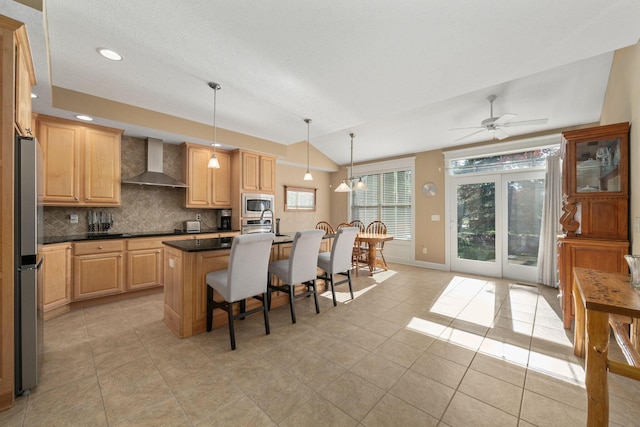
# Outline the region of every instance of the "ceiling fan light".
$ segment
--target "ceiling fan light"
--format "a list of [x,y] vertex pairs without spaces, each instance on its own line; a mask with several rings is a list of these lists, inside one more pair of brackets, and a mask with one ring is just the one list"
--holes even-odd
[[341,184],[333,191],[336,192],[351,192],[351,189],[347,183],[346,180],[342,180]]

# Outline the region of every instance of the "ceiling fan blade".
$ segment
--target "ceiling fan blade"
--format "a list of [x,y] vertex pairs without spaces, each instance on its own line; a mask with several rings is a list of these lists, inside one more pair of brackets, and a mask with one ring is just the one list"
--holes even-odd
[[486,129],[484,128],[482,128],[478,130],[460,138],[456,139],[455,142],[457,142],[468,138],[472,136],[485,131]]
[[506,123],[502,125],[506,127],[513,126],[519,126],[538,125],[542,125],[547,123],[548,122],[548,118],[543,118],[545,119],[538,119],[521,121]]
[[466,127],[454,128],[448,130],[450,131],[463,130],[478,129],[482,130],[486,128],[483,127],[476,126],[472,127]]
[[499,128],[496,128],[494,131],[494,137],[500,140],[504,139],[510,136],[510,135],[503,130]]
[[494,124],[503,125],[509,122],[517,117],[517,114],[505,113],[507,114],[504,114],[494,121]]

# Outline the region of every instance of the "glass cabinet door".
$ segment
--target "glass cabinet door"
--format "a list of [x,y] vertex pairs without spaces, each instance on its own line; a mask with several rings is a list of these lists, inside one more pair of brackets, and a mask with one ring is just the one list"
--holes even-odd
[[620,138],[602,140],[578,142],[575,145],[575,169],[575,193],[581,193],[612,192],[622,192],[620,172],[621,156]]

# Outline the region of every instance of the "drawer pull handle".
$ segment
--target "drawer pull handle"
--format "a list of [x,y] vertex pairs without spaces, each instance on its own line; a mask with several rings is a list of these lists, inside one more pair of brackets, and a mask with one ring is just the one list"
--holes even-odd
[[101,249],[99,250],[103,249],[103,246],[99,246],[98,249]]

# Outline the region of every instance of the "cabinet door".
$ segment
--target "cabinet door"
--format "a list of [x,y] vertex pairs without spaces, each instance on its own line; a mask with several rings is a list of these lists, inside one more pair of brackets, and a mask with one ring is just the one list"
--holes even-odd
[[35,82],[33,75],[30,53],[28,52],[24,43],[20,41],[20,37],[18,37],[18,42],[16,48],[16,107],[15,118],[18,131],[22,136],[33,136],[31,121],[32,106],[31,95],[32,86]]
[[80,156],[81,128],[56,121],[38,121],[38,137],[41,145],[43,157],[43,172],[44,180],[43,203],[47,205],[54,205],[77,204],[79,200],[79,179],[80,175],[79,166]]
[[248,191],[258,191],[260,188],[260,165],[259,163],[260,157],[257,153],[242,152],[242,189]]
[[221,168],[212,170],[212,177],[213,195],[212,206],[219,208],[231,208],[231,159],[230,155],[226,153],[218,152],[217,157]]
[[122,252],[75,256],[73,261],[74,265],[73,280],[73,300],[79,300],[103,296],[120,293],[124,292],[123,279],[123,256]]
[[276,167],[275,162],[275,158],[270,157],[260,156],[260,164],[259,175],[260,191],[270,193],[275,193],[275,169]]
[[206,208],[211,207],[211,169],[207,169],[208,162],[212,155],[212,151],[204,147],[200,148],[187,145],[186,164],[186,182],[189,187],[186,189],[186,208]]
[[134,290],[163,285],[163,274],[162,261],[163,251],[160,247],[155,249],[131,251],[127,252],[127,290]]
[[42,267],[43,293],[43,310],[46,312],[58,307],[71,303],[71,255],[70,257],[71,248],[70,244],[65,243],[60,245],[50,245],[44,246],[42,251],[43,261]]
[[121,201],[120,192],[121,175],[120,152],[120,134],[92,128],[86,128],[84,147],[84,204],[97,206],[120,205]]

